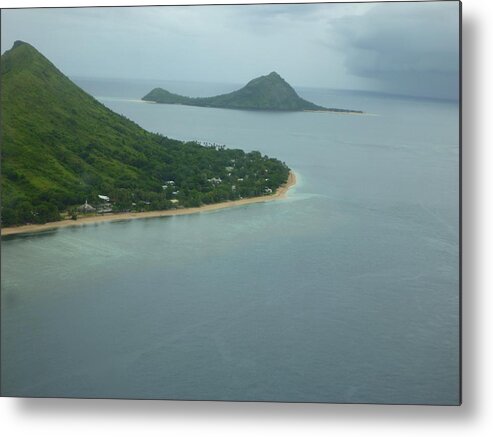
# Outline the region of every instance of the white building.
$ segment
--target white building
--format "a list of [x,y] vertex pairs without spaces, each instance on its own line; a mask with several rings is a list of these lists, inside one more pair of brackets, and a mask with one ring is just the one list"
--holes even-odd
[[78,206],[78,211],[81,212],[86,213],[95,212],[96,210],[97,209],[93,207],[89,204],[88,203],[86,199],[85,204],[84,204],[79,207]]

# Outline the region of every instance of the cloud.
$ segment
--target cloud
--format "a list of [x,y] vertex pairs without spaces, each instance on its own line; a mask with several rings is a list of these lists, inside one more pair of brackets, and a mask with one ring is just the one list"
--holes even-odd
[[16,38],[30,42],[69,76],[107,77],[244,83],[254,77],[275,70],[295,86],[365,89],[420,96],[453,97],[457,94],[458,74],[458,7],[456,2],[350,3],[208,6],[81,8],[2,10],[2,51],[9,48]]
[[344,53],[344,64],[349,74],[375,80],[382,90],[397,93],[449,98],[456,98],[458,93],[459,57],[459,15],[458,2],[424,2],[420,3],[390,3],[377,5],[361,16],[347,16],[329,24],[327,33],[337,37],[327,45]]

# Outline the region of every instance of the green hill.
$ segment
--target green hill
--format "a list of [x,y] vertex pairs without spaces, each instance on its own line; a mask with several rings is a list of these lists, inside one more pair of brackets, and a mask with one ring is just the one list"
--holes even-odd
[[268,75],[259,77],[250,81],[249,83],[239,90],[230,93],[212,97],[198,98],[187,97],[175,94],[161,88],[156,88],[142,98],[142,100],[168,104],[180,104],[184,105],[234,109],[261,110],[292,111],[319,111],[342,112],[360,113],[363,111],[357,111],[333,108],[326,108],[307,101],[298,96],[295,90],[276,72],[273,72]]
[[58,219],[61,212],[82,204],[85,200],[94,205],[100,201],[98,195],[109,196],[114,211],[153,210],[192,206],[260,195],[275,189],[287,180],[289,169],[285,164],[255,152],[247,153],[215,146],[205,147],[193,142],[182,142],[148,132],[126,118],[111,111],[73,83],[31,45],[19,41],[1,56],[1,163],[2,225],[7,226],[25,223],[41,223]]

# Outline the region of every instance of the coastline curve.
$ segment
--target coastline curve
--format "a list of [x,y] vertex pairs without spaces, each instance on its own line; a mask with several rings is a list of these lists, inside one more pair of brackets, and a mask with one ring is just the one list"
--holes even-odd
[[294,171],[290,170],[287,182],[279,187],[276,192],[270,195],[223,202],[195,207],[170,210],[140,212],[118,213],[109,214],[98,216],[84,217],[75,221],[69,219],[41,224],[31,224],[14,227],[1,228],[1,237],[5,236],[32,233],[67,227],[82,226],[87,224],[148,218],[162,217],[195,214],[203,212],[213,211],[250,204],[268,202],[285,198],[290,188],[296,185],[296,175]]

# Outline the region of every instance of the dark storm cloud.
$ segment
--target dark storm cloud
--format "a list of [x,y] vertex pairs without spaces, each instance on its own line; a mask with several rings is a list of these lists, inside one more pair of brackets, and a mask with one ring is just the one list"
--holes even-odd
[[2,14],[2,51],[8,49],[17,38],[30,42],[70,76],[137,78],[243,83],[254,77],[276,70],[289,82],[296,86],[377,90],[421,96],[453,97],[457,94],[458,72],[458,8],[456,2],[413,3],[362,3],[176,7],[53,9],[5,10]]
[[377,5],[363,15],[347,16],[330,23],[328,35],[333,38],[327,45],[344,53],[344,64],[349,74],[374,80],[378,82],[381,89],[387,92],[446,98],[458,98],[459,52],[458,32],[459,28],[459,11],[457,2],[425,2],[423,3],[393,3]]

